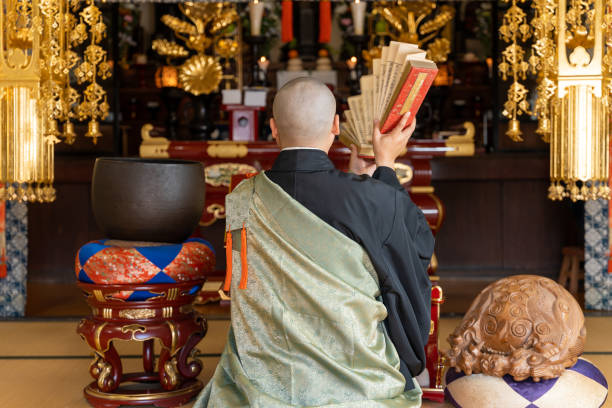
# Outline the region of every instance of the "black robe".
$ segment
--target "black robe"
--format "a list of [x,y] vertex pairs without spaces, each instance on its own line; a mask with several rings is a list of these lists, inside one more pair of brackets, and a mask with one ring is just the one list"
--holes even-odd
[[434,239],[425,217],[400,184],[393,169],[386,167],[379,167],[371,178],[338,171],[326,154],[322,150],[297,149],[282,151],[266,175],[291,196],[320,218],[362,246],[367,252],[378,275],[383,302],[389,312],[385,324],[390,338],[397,350],[401,361],[400,371],[407,378],[406,389],[414,388],[410,378],[418,375],[425,367],[425,346],[427,342],[430,328],[431,284],[426,270],[433,252]]

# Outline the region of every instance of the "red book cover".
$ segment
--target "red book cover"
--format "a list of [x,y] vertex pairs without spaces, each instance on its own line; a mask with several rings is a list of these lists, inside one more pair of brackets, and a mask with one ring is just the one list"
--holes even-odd
[[415,117],[425,97],[437,74],[438,70],[433,63],[426,61],[411,61],[405,71],[402,78],[399,83],[402,84],[395,92],[391,99],[392,102],[383,116],[381,131],[384,134],[390,132],[399,122],[404,113],[411,112],[406,126],[411,124]]

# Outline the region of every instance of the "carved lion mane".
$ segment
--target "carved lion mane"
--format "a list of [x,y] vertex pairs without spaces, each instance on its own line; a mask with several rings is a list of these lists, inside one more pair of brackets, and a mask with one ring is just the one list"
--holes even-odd
[[518,382],[531,377],[536,381],[553,378],[560,376],[566,368],[575,364],[579,355],[583,352],[586,335],[584,316],[577,302],[569,292],[551,279],[530,275],[518,275],[499,280],[485,288],[473,302],[461,323],[448,338],[451,348],[445,355],[451,366],[467,375],[481,373],[499,377],[509,374]]

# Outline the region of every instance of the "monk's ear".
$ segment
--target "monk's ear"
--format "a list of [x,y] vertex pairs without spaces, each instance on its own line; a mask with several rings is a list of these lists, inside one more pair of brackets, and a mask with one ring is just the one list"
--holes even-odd
[[340,115],[336,114],[333,121],[331,132],[333,135],[337,135],[340,133],[339,120],[339,116]]
[[278,134],[278,129],[275,122],[274,118],[271,118],[270,121],[270,125],[271,133],[273,138],[280,147],[280,142]]

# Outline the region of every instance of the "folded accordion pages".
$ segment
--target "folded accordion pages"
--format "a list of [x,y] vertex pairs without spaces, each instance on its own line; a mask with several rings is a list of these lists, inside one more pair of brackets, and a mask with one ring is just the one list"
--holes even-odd
[[403,114],[409,113],[408,126],[412,123],[438,71],[435,63],[426,58],[426,52],[420,49],[414,44],[392,41],[390,45],[382,48],[381,58],[373,59],[372,74],[361,76],[360,81],[361,94],[348,98],[349,110],[345,111],[346,122],[342,126],[340,137],[341,142],[348,146],[354,144],[358,147],[360,156],[373,157],[372,137],[374,120],[379,120],[381,132],[386,133],[392,130],[400,120]]

